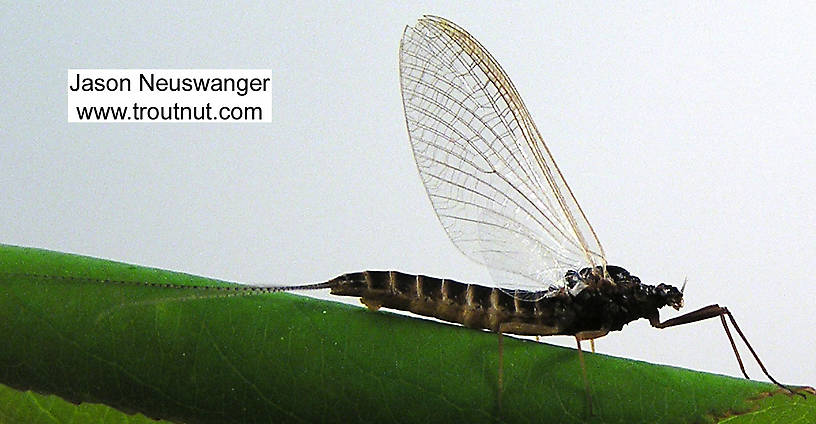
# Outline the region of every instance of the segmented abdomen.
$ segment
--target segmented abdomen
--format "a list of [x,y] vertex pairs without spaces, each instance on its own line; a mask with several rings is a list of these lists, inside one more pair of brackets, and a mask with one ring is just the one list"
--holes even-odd
[[342,275],[328,282],[333,295],[354,296],[360,297],[362,302],[371,309],[382,307],[408,311],[421,315],[458,323],[470,328],[478,328],[507,333],[531,335],[545,335],[558,334],[560,325],[556,322],[568,317],[559,314],[557,305],[562,303],[560,298],[543,298],[535,302],[521,301],[505,293],[500,289],[419,275],[414,275],[393,271],[366,271]]

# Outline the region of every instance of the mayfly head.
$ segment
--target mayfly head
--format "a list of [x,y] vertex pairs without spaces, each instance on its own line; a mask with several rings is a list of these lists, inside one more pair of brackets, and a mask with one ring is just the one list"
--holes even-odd
[[665,305],[670,306],[677,310],[683,307],[683,292],[675,287],[667,284],[661,283],[656,288],[656,294],[662,298]]

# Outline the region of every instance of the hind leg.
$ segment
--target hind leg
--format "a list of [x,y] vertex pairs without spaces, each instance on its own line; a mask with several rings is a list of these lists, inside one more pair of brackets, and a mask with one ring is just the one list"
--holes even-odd
[[497,333],[498,335],[498,372],[497,376],[498,398],[498,405],[501,410],[501,403],[503,388],[503,333],[516,334],[537,334],[542,336],[558,334],[561,330],[555,327],[544,326],[536,324],[510,323],[499,324]]
[[[592,414],[592,403],[589,385],[587,375],[581,344],[581,340],[593,340],[604,336],[608,334],[608,330],[599,330],[595,331],[584,331],[575,334],[579,358],[588,406],[591,416]],[[593,353],[594,351],[594,343],[593,345]]]

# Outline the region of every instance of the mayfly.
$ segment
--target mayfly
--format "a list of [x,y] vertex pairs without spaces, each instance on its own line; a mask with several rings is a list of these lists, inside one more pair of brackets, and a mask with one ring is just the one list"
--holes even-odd
[[667,284],[647,285],[621,267],[607,264],[601,243],[551,155],[513,83],[491,54],[465,30],[444,18],[425,16],[413,27],[406,27],[400,46],[400,79],[406,124],[419,174],[438,218],[453,243],[467,257],[488,267],[497,286],[491,287],[390,271],[371,271],[347,274],[321,284],[283,288],[288,289],[330,288],[333,295],[356,296],[371,309],[383,307],[407,311],[498,333],[501,350],[501,335],[570,335],[576,338],[588,397],[589,393],[580,341],[591,340],[621,329],[625,324],[643,317],[660,329],[719,317],[744,375],[748,377],[726,320],[726,316],[767,377],[779,386],[788,389],[770,375],[727,308],[714,304],[662,322],[658,310],[666,305],[679,310],[683,305],[683,290]]

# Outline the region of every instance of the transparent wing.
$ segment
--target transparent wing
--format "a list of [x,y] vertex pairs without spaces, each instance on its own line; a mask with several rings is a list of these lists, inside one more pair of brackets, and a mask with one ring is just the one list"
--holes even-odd
[[540,291],[562,283],[566,270],[606,264],[602,247],[541,137],[514,86],[500,66],[484,48],[464,30],[443,18],[424,16],[414,27],[405,28],[400,49],[400,77],[407,127],[419,172],[437,216],[453,242],[467,257],[492,269],[495,282],[503,288]]

